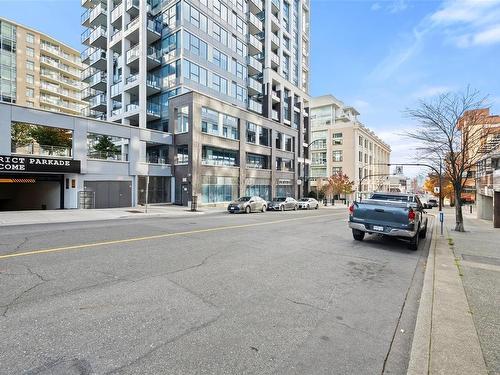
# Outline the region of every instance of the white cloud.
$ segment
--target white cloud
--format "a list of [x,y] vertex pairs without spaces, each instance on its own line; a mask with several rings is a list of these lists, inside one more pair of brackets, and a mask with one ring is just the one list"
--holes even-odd
[[437,85],[439,86],[425,86],[416,91],[412,94],[411,95],[412,98],[419,99],[424,99],[440,95],[449,92],[454,91],[454,88],[447,86],[442,86]]
[[377,11],[381,9],[382,7],[380,3],[376,2],[374,3],[373,3],[370,9],[373,11]]
[[490,44],[499,43],[500,41],[500,25],[493,27],[484,31],[477,33],[474,37],[474,44],[479,45],[486,45]]
[[407,9],[408,7],[408,0],[391,0],[389,1],[384,1],[383,5],[379,2],[377,2],[373,3],[370,9],[373,11],[385,10],[386,11],[393,14],[398,13]]

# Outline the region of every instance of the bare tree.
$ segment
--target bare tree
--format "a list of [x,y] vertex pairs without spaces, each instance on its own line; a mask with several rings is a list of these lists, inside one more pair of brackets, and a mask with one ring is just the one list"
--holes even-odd
[[465,186],[483,152],[482,148],[494,130],[488,123],[488,106],[486,102],[487,98],[480,95],[479,91],[468,88],[464,92],[446,93],[428,101],[421,100],[415,109],[406,109],[406,115],[417,122],[420,126],[416,130],[407,132],[406,136],[417,142],[417,149],[422,152],[422,157],[437,167],[442,160],[445,175],[453,186],[455,201],[455,217],[456,221],[455,230],[463,232],[464,228],[461,197]]

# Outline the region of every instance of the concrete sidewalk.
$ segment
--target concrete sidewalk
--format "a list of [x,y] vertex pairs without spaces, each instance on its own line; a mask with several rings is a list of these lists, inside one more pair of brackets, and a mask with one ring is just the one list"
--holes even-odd
[[459,233],[452,231],[454,224],[454,210],[445,208],[445,229],[444,236],[439,236],[439,221],[436,222],[429,254],[414,336],[408,374],[500,374],[498,351],[500,347],[499,339],[500,335],[498,291],[500,286],[500,262],[497,266],[490,264],[500,260],[500,231],[491,228],[491,224],[475,219],[470,215],[466,215],[465,223],[466,233]]
[[0,212],[0,226],[20,225],[75,222],[103,220],[124,219],[144,217],[153,217],[157,216],[166,217],[187,217],[195,215],[202,215],[207,213],[221,211],[221,208],[203,208],[196,212],[191,212],[187,207],[171,205],[149,205],[147,214],[144,207],[115,208],[109,209],[78,209],[56,210],[18,211],[10,211]]

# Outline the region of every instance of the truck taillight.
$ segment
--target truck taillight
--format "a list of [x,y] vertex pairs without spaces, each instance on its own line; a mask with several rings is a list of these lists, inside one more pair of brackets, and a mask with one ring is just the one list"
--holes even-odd
[[352,215],[354,212],[354,204],[351,204],[349,208],[349,213]]
[[411,208],[410,207],[408,214],[408,218],[410,222],[414,222],[416,216],[414,210]]

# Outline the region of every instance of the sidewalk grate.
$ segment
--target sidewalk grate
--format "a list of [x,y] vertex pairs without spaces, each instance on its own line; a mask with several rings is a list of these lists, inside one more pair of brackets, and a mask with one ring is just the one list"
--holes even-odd
[[488,264],[495,265],[499,265],[500,267],[500,258],[498,258],[482,256],[468,255],[462,254],[462,256],[463,260],[478,263]]

